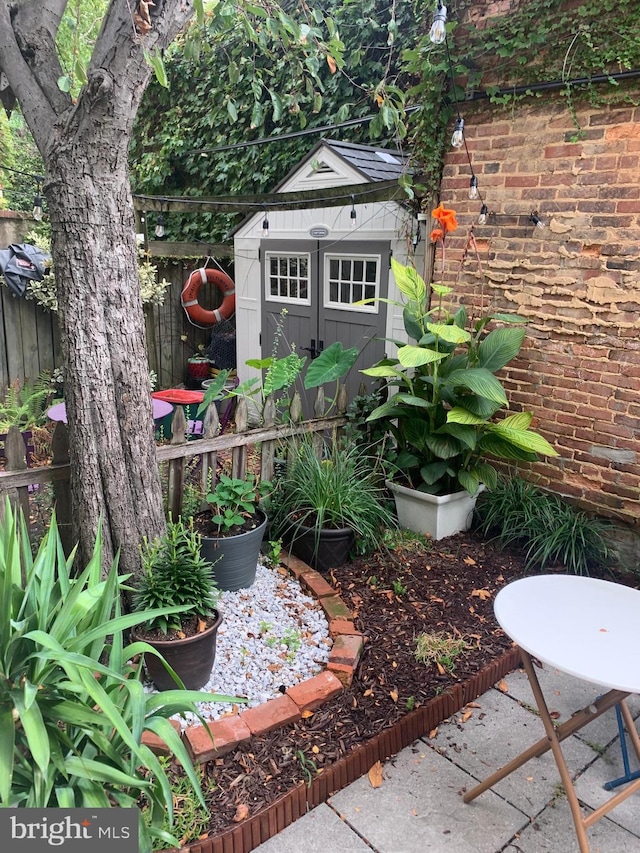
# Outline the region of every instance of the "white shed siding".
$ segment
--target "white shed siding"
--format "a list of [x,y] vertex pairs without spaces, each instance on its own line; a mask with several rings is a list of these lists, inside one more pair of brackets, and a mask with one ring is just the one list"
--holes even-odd
[[[349,240],[390,241],[393,257],[406,264],[408,258],[408,244],[405,236],[410,213],[398,203],[391,201],[356,204],[356,228],[351,227],[351,201],[346,199],[344,206],[295,210],[268,210],[266,214],[269,224],[269,238],[292,241],[292,252],[296,240],[308,240],[310,229],[321,226],[328,230],[323,242],[334,242],[347,251]],[[235,252],[237,363],[241,382],[255,375],[256,371],[246,366],[247,359],[261,357],[260,334],[262,330],[261,315],[261,268],[258,250],[263,239],[263,221],[266,215],[261,213],[251,217],[236,231],[234,240]],[[367,182],[366,178],[326,147],[313,158],[331,168],[331,172],[313,170],[311,159],[307,160],[279,188],[283,193]],[[386,308],[386,337],[396,339],[405,338],[401,308],[389,304]],[[389,272],[389,299],[398,301],[402,299]],[[416,266],[421,271],[421,260],[416,258]]]

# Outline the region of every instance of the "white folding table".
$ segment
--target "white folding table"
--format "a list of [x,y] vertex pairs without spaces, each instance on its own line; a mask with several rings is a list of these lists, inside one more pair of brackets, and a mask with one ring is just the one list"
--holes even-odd
[[[520,646],[524,666],[546,731],[546,736],[463,796],[464,802],[468,803],[529,760],[552,750],[572,813],[581,853],[590,853],[586,829],[640,788],[640,779],[634,780],[585,818],[582,813],[560,745],[561,741],[578,731],[610,708],[619,705],[625,725],[636,754],[640,761],[640,740],[625,699],[630,693],[640,693],[640,655],[638,651],[638,625],[640,618],[640,591],[623,585],[592,578],[566,575],[537,575],[516,581],[503,588],[496,597],[494,607],[497,620],[502,628]],[[562,725],[554,726],[536,674],[532,657],[585,681],[607,688],[607,692],[592,704],[578,711]]]

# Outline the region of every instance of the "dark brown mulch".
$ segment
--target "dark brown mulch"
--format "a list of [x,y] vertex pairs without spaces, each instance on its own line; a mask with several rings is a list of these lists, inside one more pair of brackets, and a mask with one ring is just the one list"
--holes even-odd
[[[302,721],[247,742],[232,753],[205,765],[206,774],[215,782],[216,788],[208,797],[211,819],[210,832],[216,835],[234,824],[234,817],[253,815],[301,780],[307,781],[320,770],[458,681],[464,681],[512,646],[511,641],[501,632],[493,616],[493,598],[504,584],[524,574],[523,556],[516,550],[502,550],[467,533],[436,543],[426,550],[404,548],[393,551],[385,550],[332,571],[330,580],[355,615],[357,627],[366,635],[365,648],[352,686]],[[424,631],[449,633],[467,640],[471,648],[456,662],[453,674],[416,661],[414,653],[416,636]]]

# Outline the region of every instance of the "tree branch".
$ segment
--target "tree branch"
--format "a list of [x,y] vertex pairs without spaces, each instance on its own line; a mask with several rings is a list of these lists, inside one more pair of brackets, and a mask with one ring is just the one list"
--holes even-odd
[[62,71],[55,42],[57,34],[68,0],[39,0],[28,2],[22,1],[14,7],[13,28],[17,43],[25,60],[33,73],[42,91],[58,116],[70,105],[70,97],[61,91],[57,84],[58,78],[62,75]]
[[[56,117],[56,111],[42,87],[28,58],[23,53],[14,28],[15,18],[23,8],[8,0],[0,0],[0,67],[4,72],[27,120],[31,128],[35,128],[34,133],[38,146],[44,146],[51,133]],[[40,6],[34,1],[32,6]]]

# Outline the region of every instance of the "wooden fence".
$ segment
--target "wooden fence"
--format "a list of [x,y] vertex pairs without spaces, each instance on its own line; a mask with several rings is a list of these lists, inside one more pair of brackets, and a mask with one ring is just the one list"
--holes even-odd
[[[182,384],[185,380],[186,359],[198,351],[200,346],[209,346],[212,330],[197,328],[191,324],[181,306],[180,297],[184,282],[195,268],[204,265],[206,259],[168,258],[150,259],[158,265],[158,277],[169,281],[163,305],[145,305],[147,345],[150,368],[158,375],[158,388],[167,388]],[[27,379],[33,382],[41,373],[61,366],[60,341],[56,314],[44,310],[36,302],[14,296],[2,282],[0,293],[0,392],[13,381]],[[214,285],[204,284],[201,296],[203,304],[213,307],[220,305],[220,294]]]
[[[315,418],[303,421],[300,397],[295,393],[289,411],[287,423],[276,423],[276,407],[273,399],[267,400],[263,413],[263,423],[258,427],[250,428],[248,422],[248,407],[245,398],[239,398],[236,406],[233,432],[219,433],[219,413],[214,403],[204,413],[202,436],[187,441],[187,423],[183,407],[177,405],[172,420],[170,441],[157,447],[158,464],[166,467],[167,509],[176,517],[181,512],[184,490],[186,466],[189,460],[199,460],[199,481],[203,495],[215,482],[218,469],[218,454],[226,453],[230,476],[243,478],[249,473],[256,473],[261,480],[273,480],[276,449],[286,446],[287,440],[297,436],[310,435],[319,448],[327,437],[333,441],[346,422],[347,396],[345,387],[341,386],[336,403],[336,414],[326,414],[323,388],[318,389],[314,406]],[[5,442],[5,469],[0,472],[0,513],[8,494],[13,503],[21,506],[31,532],[33,520],[31,506],[34,497],[45,484],[51,483],[59,528],[66,548],[71,544],[70,470],[67,426],[58,421],[53,432],[51,465],[29,468],[25,443],[18,427],[11,427]]]

